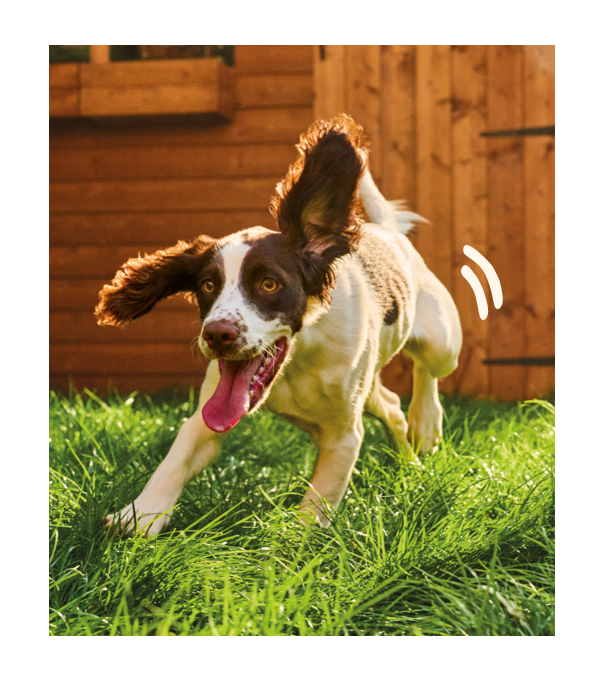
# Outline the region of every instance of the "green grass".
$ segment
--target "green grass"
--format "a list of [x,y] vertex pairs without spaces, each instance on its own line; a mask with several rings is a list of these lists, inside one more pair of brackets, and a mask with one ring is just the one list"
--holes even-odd
[[349,489],[332,528],[306,531],[294,511],[311,475],[315,452],[309,437],[268,412],[243,419],[227,437],[219,460],[186,487],[168,531],[153,540],[113,538],[100,530],[103,517],[133,500],[168,450],[180,426],[193,410],[194,398],[167,394],[102,400],[88,391],[71,399],[50,392],[50,635],[554,635],[554,407],[546,401],[516,404],[444,398],[444,441],[436,454],[416,465],[404,460],[391,446],[380,422],[365,418],[365,440]]

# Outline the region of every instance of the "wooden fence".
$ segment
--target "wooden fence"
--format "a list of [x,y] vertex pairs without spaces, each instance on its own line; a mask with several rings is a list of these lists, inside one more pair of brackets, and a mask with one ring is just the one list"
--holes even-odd
[[[50,385],[66,390],[70,375],[75,385],[106,391],[108,383],[124,392],[153,390],[177,383],[187,387],[199,379],[199,355],[193,343],[199,332],[199,313],[181,297],[170,298],[141,320],[122,330],[97,327],[92,313],[101,287],[128,258],[204,233],[218,237],[255,224],[275,226],[266,208],[271,194],[296,155],[294,145],[315,117],[347,111],[365,128],[372,143],[371,168],[387,198],[404,198],[432,223],[420,228],[413,239],[426,261],[453,294],[462,318],[465,340],[458,372],[442,382],[442,390],[517,399],[540,395],[554,388],[554,367],[483,366],[483,359],[554,355],[554,137],[480,137],[482,131],[554,125],[554,47],[543,46],[236,46],[235,54],[236,111],[231,122],[204,126],[185,116],[145,121],[71,119],[50,122]],[[492,261],[503,285],[504,305],[481,322],[472,290],[460,273],[461,265],[470,263],[461,250],[468,243]],[[400,393],[410,392],[409,368],[397,358],[385,373],[387,383]],[[475,265],[489,298],[490,288]]]

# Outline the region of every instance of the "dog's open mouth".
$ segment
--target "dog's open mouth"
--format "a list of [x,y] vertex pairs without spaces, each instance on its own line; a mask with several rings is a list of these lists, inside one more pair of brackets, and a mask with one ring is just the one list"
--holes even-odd
[[289,346],[286,337],[275,341],[275,346],[271,353],[265,352],[246,360],[219,359],[220,373],[221,377],[215,392],[202,409],[202,415],[207,426],[213,431],[222,433],[232,428],[243,416],[257,405],[264,392],[274,380],[286,357]]

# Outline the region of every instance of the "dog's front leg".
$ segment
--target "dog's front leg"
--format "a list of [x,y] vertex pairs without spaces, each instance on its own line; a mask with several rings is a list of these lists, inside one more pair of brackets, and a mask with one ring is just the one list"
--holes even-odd
[[310,487],[305,494],[299,507],[306,524],[318,523],[324,527],[330,525],[330,511],[337,508],[341,501],[349,482],[353,467],[359,454],[363,437],[363,426],[360,415],[354,426],[343,432],[336,432],[331,428],[324,427],[320,429],[319,441],[319,452]]
[[104,522],[104,529],[116,528],[125,533],[140,531],[149,537],[162,531],[170,521],[171,513],[187,483],[209,465],[218,455],[224,434],[218,434],[209,429],[203,419],[201,410],[216,388],[220,376],[217,363],[210,363],[201,391],[199,407],[193,416],[189,418],[181,428],[174,443],[166,457],[158,467],[136,500],[114,515],[107,516]]

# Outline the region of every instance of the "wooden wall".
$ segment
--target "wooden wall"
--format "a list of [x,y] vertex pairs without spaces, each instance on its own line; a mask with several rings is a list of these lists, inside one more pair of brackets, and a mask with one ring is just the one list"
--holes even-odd
[[[53,121],[50,133],[50,385],[66,390],[70,374],[76,386],[106,390],[109,382],[124,392],[153,390],[176,383],[187,387],[199,379],[199,353],[192,344],[200,331],[198,310],[180,297],[169,299],[141,320],[122,330],[97,327],[93,315],[99,290],[128,258],[204,233],[220,236],[253,224],[275,225],[267,210],[268,200],[296,154],[294,144],[315,118],[347,111],[365,128],[372,143],[371,169],[387,198],[404,198],[431,222],[412,238],[428,263],[452,293],[460,311],[465,339],[459,371],[441,383],[442,390],[518,399],[539,395],[554,387],[554,368],[488,367],[481,364],[483,358],[554,355],[554,137],[484,139],[478,134],[488,129],[554,125],[554,47],[545,46],[324,46],[238,46],[234,57],[238,110],[229,124],[205,126],[183,117],[166,122]],[[481,271],[461,253],[466,242],[490,259],[502,281],[505,305],[497,312],[490,303],[488,320],[480,321],[472,289],[459,273],[462,264],[469,264],[489,291]],[[410,372],[398,358],[386,372],[387,384],[401,393],[410,392]]]
[[236,50],[236,94],[239,106],[232,123],[206,126],[184,117],[161,123],[78,121],[50,122],[50,384],[66,390],[70,374],[75,386],[107,391],[108,383],[124,392],[153,390],[177,383],[186,386],[199,383],[200,354],[192,343],[199,333],[199,311],[179,295],[158,305],[149,315],[121,330],[97,326],[93,314],[100,289],[128,258],[168,246],[201,233],[219,236],[253,225],[275,226],[267,208],[276,185],[296,158],[295,144],[312,121],[312,48],[308,46],[238,46]]
[[[554,389],[554,367],[484,366],[483,359],[554,356],[554,136],[482,138],[480,132],[554,125],[554,46],[326,46],[314,50],[315,116],[329,116],[345,110],[363,125],[372,143],[370,165],[378,185],[389,199],[401,198],[432,223],[420,227],[412,239],[427,263],[453,295],[462,319],[464,342],[458,370],[440,384],[441,391],[491,395],[508,400],[538,397]],[[492,263],[501,281],[505,303],[500,310],[494,310],[487,282],[481,270],[462,253],[464,244],[472,245]],[[460,272],[463,264],[469,264],[484,286],[490,308],[486,321],[479,318],[474,294]],[[399,357],[390,366],[391,385],[402,391],[410,389],[410,369]]]

